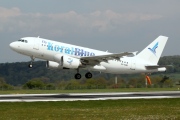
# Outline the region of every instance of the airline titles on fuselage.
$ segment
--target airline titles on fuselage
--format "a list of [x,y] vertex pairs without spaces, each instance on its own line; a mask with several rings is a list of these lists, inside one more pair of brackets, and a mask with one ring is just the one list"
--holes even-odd
[[43,40],[42,42],[42,46],[47,46],[47,50],[52,51],[63,53],[71,55],[80,56],[95,56],[95,53],[88,51],[85,50],[81,48],[74,47],[70,46],[72,47],[67,46],[63,46],[58,44],[53,45],[55,44],[52,42],[47,42]]

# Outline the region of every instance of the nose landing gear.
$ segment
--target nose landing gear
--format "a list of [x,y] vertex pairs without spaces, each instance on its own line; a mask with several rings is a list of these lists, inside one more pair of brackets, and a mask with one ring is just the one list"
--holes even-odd
[[31,63],[27,66],[30,68],[32,68],[33,67]]
[[27,66],[30,68],[34,67],[33,66],[32,64],[34,61],[35,57],[32,56],[31,59],[31,61],[29,65]]

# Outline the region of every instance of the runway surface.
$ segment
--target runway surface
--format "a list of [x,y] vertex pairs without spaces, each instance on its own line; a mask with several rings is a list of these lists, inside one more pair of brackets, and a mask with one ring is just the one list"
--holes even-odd
[[18,94],[4,95],[0,95],[0,102],[30,102],[47,101],[73,101],[90,100],[110,100],[127,99],[150,99],[167,98],[180,98],[180,91],[163,91],[161,92],[128,92],[110,93],[78,93],[60,94]]

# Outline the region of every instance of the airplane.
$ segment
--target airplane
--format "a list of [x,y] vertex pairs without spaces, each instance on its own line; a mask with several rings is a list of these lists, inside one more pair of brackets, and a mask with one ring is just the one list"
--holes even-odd
[[88,48],[74,45],[61,42],[59,42],[38,37],[26,37],[22,38],[17,41],[10,43],[10,48],[16,52],[27,56],[30,56],[31,60],[30,65],[29,63],[29,68],[33,68],[33,62],[35,58],[46,60],[46,67],[50,69],[74,69],[78,72],[74,75],[75,79],[81,79],[81,74],[79,73],[79,69],[85,69],[89,71],[85,74],[86,79],[92,78],[92,74],[91,71],[98,71],[106,73],[119,74],[128,74],[143,73],[147,74],[155,72],[165,72],[166,70],[167,65],[158,65],[158,62],[165,46],[168,39],[168,37],[164,36],[159,36],[143,50],[137,54],[137,50],[136,52],[132,52],[112,53]]

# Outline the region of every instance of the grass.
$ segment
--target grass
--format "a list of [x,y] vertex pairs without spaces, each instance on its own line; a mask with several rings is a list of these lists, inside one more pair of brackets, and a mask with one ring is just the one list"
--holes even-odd
[[95,101],[85,101],[63,102],[33,102],[28,103],[24,102],[18,103],[0,103],[0,119],[7,120],[11,119],[16,120],[27,120],[31,119],[36,120],[51,120],[49,119],[57,120],[61,119],[62,120],[81,120],[85,119],[92,120],[117,120],[124,119],[139,120],[146,119],[144,120],[169,119],[176,120],[180,119],[180,99],[139,99],[135,100],[117,100]]
[[0,94],[43,94],[58,93],[94,93],[109,92],[143,92],[158,91],[178,91],[178,88],[120,88],[118,89],[90,89],[74,90],[0,90]]

